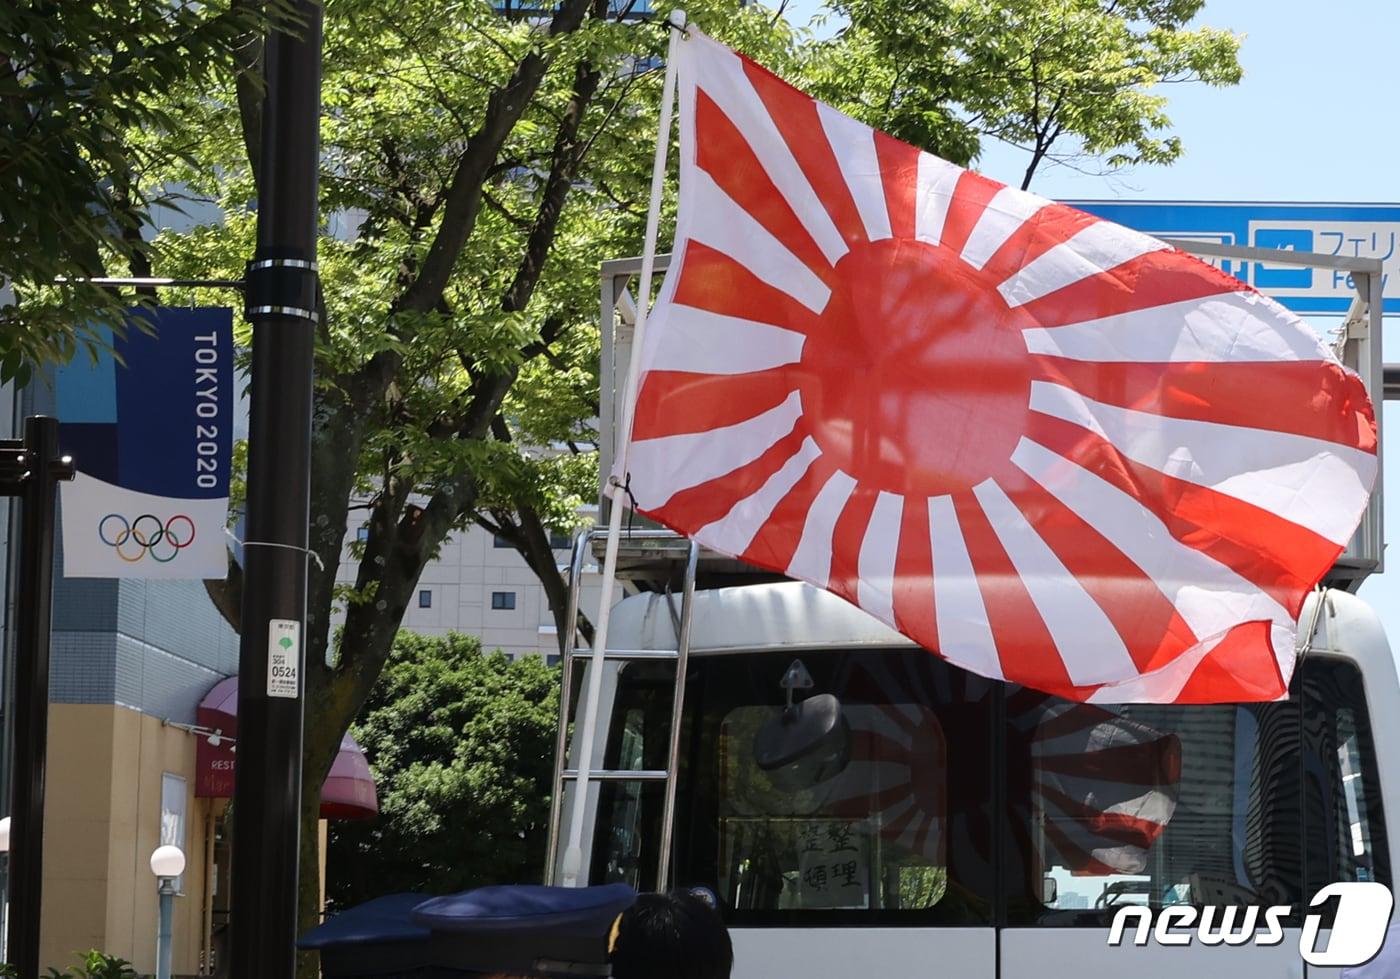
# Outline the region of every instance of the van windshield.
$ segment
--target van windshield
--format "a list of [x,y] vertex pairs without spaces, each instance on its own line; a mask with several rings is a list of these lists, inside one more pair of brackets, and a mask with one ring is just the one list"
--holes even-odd
[[[675,839],[676,883],[714,889],[733,924],[988,924],[1048,926],[1102,924],[1120,904],[1291,904],[1300,909],[1315,890],[1335,880],[1390,880],[1367,711],[1359,674],[1351,664],[1317,657],[1302,664],[1288,700],[1269,704],[1189,706],[1086,706],[973,676],[918,649],[735,654],[692,658],[687,687]],[[610,783],[602,786],[591,879],[653,887],[663,787],[657,783]],[[672,681],[668,664],[636,663],[620,672],[606,767],[665,768]],[[797,659],[813,682],[793,698],[834,697],[840,717],[806,753],[775,766],[771,740],[792,717],[780,680]]]

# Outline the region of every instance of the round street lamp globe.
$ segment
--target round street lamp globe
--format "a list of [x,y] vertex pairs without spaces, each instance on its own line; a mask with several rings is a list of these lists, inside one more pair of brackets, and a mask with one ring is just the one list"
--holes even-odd
[[151,872],[158,877],[178,877],[183,873],[186,865],[186,857],[179,847],[172,845],[162,845],[153,852],[150,859]]

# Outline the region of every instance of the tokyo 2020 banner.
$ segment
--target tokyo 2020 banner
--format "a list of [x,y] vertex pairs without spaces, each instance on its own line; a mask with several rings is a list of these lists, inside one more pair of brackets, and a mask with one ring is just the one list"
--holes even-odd
[[146,320],[154,330],[148,333],[135,323],[96,362],[81,354],[55,374],[61,448],[74,457],[78,477],[62,487],[63,573],[70,577],[173,579],[222,578],[226,571],[225,525],[227,519],[234,417],[232,311],[225,308],[165,308],[131,313]]

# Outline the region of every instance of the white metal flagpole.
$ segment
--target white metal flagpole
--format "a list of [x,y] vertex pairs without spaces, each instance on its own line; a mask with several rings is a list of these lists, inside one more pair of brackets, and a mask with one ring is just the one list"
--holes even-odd
[[[577,737],[575,794],[561,876],[564,886],[578,887],[582,876],[582,845],[592,765],[594,739],[601,692],[611,606],[615,587],[616,566],[623,505],[615,479],[610,476],[604,491],[611,497],[601,593],[589,665],[589,677],[582,725]],[[676,81],[676,55],[686,27],[686,11],[677,8],[669,13],[670,33],[666,67],[639,284],[636,321],[621,404],[621,423],[617,428],[617,471],[625,474],[633,409],[650,299],[660,212],[670,138]]]

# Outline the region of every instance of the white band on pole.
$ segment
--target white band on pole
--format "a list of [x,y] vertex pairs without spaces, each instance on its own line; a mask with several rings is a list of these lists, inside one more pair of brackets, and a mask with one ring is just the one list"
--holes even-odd
[[[599,604],[591,653],[583,719],[575,739],[577,777],[574,783],[574,799],[561,876],[563,886],[579,887],[582,877],[582,843],[587,813],[594,740],[600,699],[615,576],[623,504],[611,480],[605,486],[605,493],[612,497]],[[616,430],[615,457],[621,461],[616,470],[625,474],[635,396],[648,311],[651,304],[651,287],[675,93],[677,48],[686,26],[685,10],[675,9],[670,13],[670,35],[640,275],[636,320],[621,405],[621,423]]]

